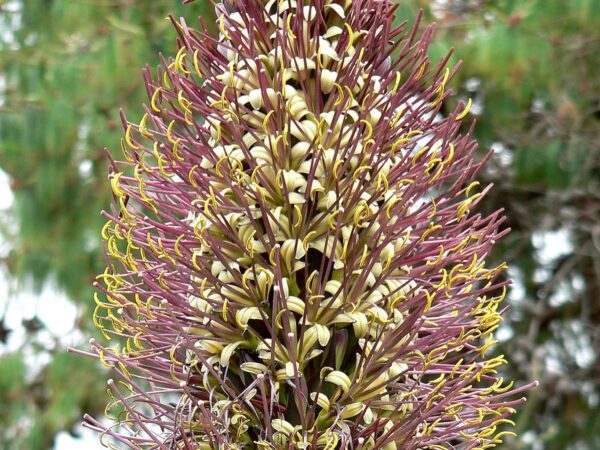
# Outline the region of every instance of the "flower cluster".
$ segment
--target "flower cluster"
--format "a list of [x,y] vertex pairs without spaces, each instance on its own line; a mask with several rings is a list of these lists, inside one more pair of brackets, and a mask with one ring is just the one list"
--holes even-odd
[[394,4],[387,0],[227,0],[217,6],[219,37],[190,28],[184,21],[173,21],[179,36],[179,50],[155,75],[144,71],[149,103],[139,125],[124,119],[123,161],[112,162],[110,175],[115,201],[104,231],[109,267],[99,278],[95,321],[107,338],[119,342],[110,348],[92,340],[93,353],[120,376],[119,382],[109,381],[112,400],[107,409],[116,422],[108,428],[89,416],[86,422],[129,449],[487,449],[495,446],[506,432],[498,430],[522,399],[495,373],[505,358],[486,356],[499,324],[507,281],[499,279],[504,267],[488,267],[485,261],[501,232],[501,211],[487,216],[472,212],[486,192],[473,179],[484,163],[473,158],[477,143],[459,130],[470,103],[441,118],[439,112],[453,73],[444,63],[432,67],[426,52],[433,31],[394,25]]

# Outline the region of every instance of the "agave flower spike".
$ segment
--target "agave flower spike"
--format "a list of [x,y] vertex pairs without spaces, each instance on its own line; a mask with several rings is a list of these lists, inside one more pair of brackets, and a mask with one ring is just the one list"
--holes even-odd
[[476,210],[489,188],[473,180],[486,161],[475,157],[477,142],[460,128],[471,103],[462,103],[443,119],[439,113],[455,69],[446,68],[447,58],[434,66],[426,55],[433,27],[418,35],[418,24],[394,26],[395,5],[389,0],[228,0],[216,6],[220,32],[217,38],[173,19],[180,49],[173,58],[165,59],[154,76],[148,68],[143,71],[149,102],[138,125],[124,116],[123,161],[112,162],[110,178],[115,200],[103,233],[107,257],[107,271],[98,277],[95,321],[112,345],[91,341],[93,351],[116,375],[109,383],[111,426],[86,416],[86,425],[102,432],[108,446],[137,449],[303,449],[341,450],[491,449],[508,433],[501,429],[529,386],[515,388],[496,374],[505,357],[488,355],[505,308],[501,305],[509,282],[501,277],[506,265],[491,267],[486,262],[495,242],[507,233],[501,211],[485,216]]

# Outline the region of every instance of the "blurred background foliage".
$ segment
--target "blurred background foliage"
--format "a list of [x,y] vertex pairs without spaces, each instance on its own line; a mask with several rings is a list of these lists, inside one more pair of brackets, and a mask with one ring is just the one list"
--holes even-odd
[[[498,334],[499,348],[513,362],[506,374],[520,383],[535,378],[541,383],[518,418],[519,437],[502,446],[508,449],[600,449],[600,255],[600,8],[597,0],[399,0],[399,16],[412,20],[422,7],[426,22],[438,21],[438,31],[430,52],[435,61],[453,47],[455,63],[462,59],[462,69],[453,82],[456,93],[446,106],[449,111],[458,100],[473,98],[472,118],[478,121],[476,132],[483,152],[491,147],[495,153],[480,181],[497,185],[484,206],[490,210],[505,207],[513,233],[498,246],[496,259],[509,261],[515,283],[505,324]],[[48,282],[60,288],[79,309],[80,348],[92,333],[92,281],[104,266],[99,235],[103,221],[97,213],[110,202],[104,146],[118,154],[121,132],[118,108],[123,107],[131,118],[140,117],[144,98],[140,70],[145,64],[158,65],[160,51],[170,56],[175,50],[175,34],[166,18],[168,12],[194,23],[199,15],[209,24],[213,21],[211,3],[201,0],[184,7],[179,0],[0,0],[0,169],[8,175],[15,202],[0,218],[3,241],[10,243],[0,263],[21,288],[40,292]],[[4,346],[12,330],[0,314],[0,449],[47,450],[53,448],[55,435],[62,430],[73,430],[84,412],[100,413],[105,405],[104,375],[95,361],[67,354],[59,343],[43,345],[44,320],[24,320],[25,338],[15,351]],[[37,351],[49,353],[50,358],[36,360]]]

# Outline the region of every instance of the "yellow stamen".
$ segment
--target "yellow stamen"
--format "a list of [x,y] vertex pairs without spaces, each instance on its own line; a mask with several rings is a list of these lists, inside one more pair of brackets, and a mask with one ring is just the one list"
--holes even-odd
[[154,91],[154,92],[151,98],[151,107],[154,112],[159,113],[161,112],[160,108],[157,105],[158,96],[159,96],[163,88],[159,87]]
[[456,116],[455,120],[458,121],[462,120],[463,119],[468,115],[472,105],[472,100],[473,99],[469,98],[467,104],[462,112]]
[[194,65],[196,72],[200,78],[203,78],[203,76],[199,66],[199,59],[198,57],[199,49],[198,49],[194,51],[194,55],[193,59]]
[[125,135],[125,139],[129,147],[134,150],[138,150],[140,148],[132,141],[131,136],[131,132],[132,126],[131,124],[127,126],[127,127]]
[[397,71],[395,75],[395,81],[394,85],[392,89],[392,94],[396,94],[399,88],[401,81],[402,78],[401,73],[400,71]]

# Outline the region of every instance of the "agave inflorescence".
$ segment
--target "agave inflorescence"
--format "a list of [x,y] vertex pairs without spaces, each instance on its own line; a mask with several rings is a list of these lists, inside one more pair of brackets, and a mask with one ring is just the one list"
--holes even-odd
[[120,383],[109,381],[116,424],[106,429],[92,417],[87,422],[129,448],[186,449],[481,449],[495,446],[506,432],[497,430],[522,400],[495,372],[505,362],[502,356],[486,356],[499,321],[507,281],[498,281],[504,266],[487,268],[485,261],[495,241],[500,237],[501,211],[487,216],[471,212],[486,193],[472,180],[484,162],[473,159],[476,141],[458,131],[470,105],[462,104],[444,119],[437,117],[453,72],[443,62],[432,68],[426,52],[432,28],[417,37],[416,27],[393,26],[395,6],[388,0],[230,0],[216,6],[220,31],[218,39],[175,21],[180,49],[175,58],[165,61],[155,78],[146,69],[145,80],[150,102],[139,125],[124,120],[124,161],[112,164],[111,180],[116,202],[103,233],[109,258],[108,269],[99,277],[96,320],[107,338],[115,334],[123,344],[108,348],[92,340],[94,352],[121,376]]

